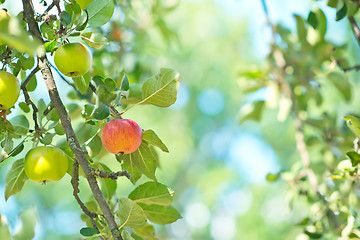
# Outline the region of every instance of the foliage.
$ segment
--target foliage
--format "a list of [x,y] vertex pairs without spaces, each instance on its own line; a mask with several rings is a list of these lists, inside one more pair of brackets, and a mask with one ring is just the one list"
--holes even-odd
[[[105,157],[100,138],[101,129],[111,118],[122,118],[126,112],[135,106],[149,104],[161,107],[168,107],[175,103],[179,84],[179,72],[170,68],[161,68],[157,74],[143,73],[149,78],[138,77],[130,83],[128,79],[129,73],[114,60],[132,49],[125,50],[126,41],[121,36],[122,29],[115,27],[109,29],[106,25],[117,24],[113,17],[114,11],[131,6],[122,1],[102,0],[94,0],[82,10],[75,0],[65,1],[53,1],[42,13],[35,15],[31,0],[23,0],[23,11],[16,16],[0,20],[0,58],[3,70],[10,72],[22,82],[21,88],[24,96],[24,102],[20,101],[12,108],[7,110],[0,122],[1,162],[13,162],[6,176],[5,193],[6,200],[14,194],[19,194],[28,179],[24,171],[24,158],[18,158],[35,146],[42,145],[56,146],[66,153],[72,166],[68,169],[75,198],[84,212],[81,219],[88,225],[78,232],[89,239],[96,237],[100,239],[156,239],[155,230],[152,224],[168,224],[180,219],[181,215],[172,205],[174,191],[159,182],[155,176],[159,163],[156,147],[165,152],[170,152],[165,144],[153,130],[144,130],[142,143],[138,150],[133,153],[113,156],[113,161],[120,163],[122,170],[116,172],[101,160]],[[48,59],[52,59],[55,51],[65,43],[83,41],[91,47],[94,60],[91,71],[82,76],[70,79],[64,76],[53,65],[51,71],[59,74],[62,80],[59,86],[65,84],[69,85],[72,89],[67,95],[71,102],[65,105],[66,111],[62,111],[64,106],[58,95],[53,93],[58,91],[62,94],[62,87],[51,86],[54,77],[50,71]],[[134,187],[128,198],[124,195],[118,197],[116,193],[120,176],[127,176],[135,186],[143,176],[153,180]],[[38,81],[45,81],[52,101],[48,104],[41,98],[36,101],[29,93],[39,89]],[[93,197],[83,203],[79,196],[79,175],[86,178],[89,182]],[[26,231],[16,234],[13,239],[31,239],[34,234],[34,223],[26,225]],[[5,116],[20,107],[21,111],[17,111],[16,116],[6,120]],[[113,58],[113,66],[104,66],[104,58]],[[78,130],[73,135],[69,117]],[[1,231],[8,232],[4,221],[1,221]],[[43,80],[38,77],[37,71],[41,71]],[[115,45],[122,51],[111,50]],[[55,188],[57,183],[48,183]],[[22,222],[28,221],[28,215]],[[120,31],[117,36],[113,31]],[[46,2],[40,1],[45,6]],[[98,191],[99,185],[102,191]]]
[[[244,107],[240,112],[240,123],[251,119],[257,121],[267,117],[267,110],[277,111],[277,119],[281,122],[292,122],[295,132],[293,136],[296,142],[298,154],[295,162],[290,163],[278,173],[269,173],[266,178],[269,182],[283,181],[288,183],[289,208],[292,212],[299,211],[299,204],[304,204],[302,210],[307,212],[296,224],[303,230],[296,235],[305,239],[359,239],[360,235],[358,222],[359,204],[358,188],[359,172],[359,120],[356,116],[358,111],[351,112],[344,106],[352,105],[357,94],[354,90],[356,75],[351,73],[352,70],[358,70],[358,66],[353,66],[348,50],[351,45],[350,41],[345,45],[339,45],[328,40],[326,33],[329,20],[324,13],[320,4],[310,10],[307,18],[295,14],[296,31],[292,31],[280,25],[271,23],[266,2],[262,1],[263,7],[273,34],[270,53],[267,58],[268,63],[267,68],[249,72],[245,72],[241,75],[251,81],[244,82],[244,91],[250,93],[264,88],[271,93],[269,97],[263,102],[256,101],[251,104],[252,108]],[[349,20],[354,36],[359,44],[358,25],[354,17],[360,7],[357,1],[330,0],[326,4],[336,11],[336,21],[343,19]],[[351,132],[344,127],[346,123]]]

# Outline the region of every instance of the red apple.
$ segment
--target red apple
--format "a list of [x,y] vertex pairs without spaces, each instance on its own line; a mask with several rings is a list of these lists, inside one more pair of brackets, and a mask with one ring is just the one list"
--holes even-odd
[[101,137],[102,143],[106,150],[111,153],[118,154],[127,154],[136,151],[139,147],[142,141],[142,130],[138,124],[134,121],[129,119],[116,119],[112,120],[106,124],[102,131]]

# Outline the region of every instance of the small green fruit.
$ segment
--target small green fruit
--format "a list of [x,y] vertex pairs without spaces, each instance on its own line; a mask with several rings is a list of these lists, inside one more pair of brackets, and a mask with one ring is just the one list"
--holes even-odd
[[55,51],[54,58],[55,63],[59,71],[66,76],[71,77],[78,77],[86,74],[89,70],[92,64],[92,56],[90,50],[84,45],[80,43],[70,43],[61,46]]
[[17,79],[11,74],[5,71],[0,71],[0,109],[3,110],[11,108],[16,102],[20,94],[20,85]]
[[68,158],[66,154],[60,149],[54,147],[46,146],[40,146],[32,149],[26,154],[25,159],[25,172],[28,177],[32,180],[36,182],[44,183],[49,182],[54,182],[60,180],[66,173],[68,169]]

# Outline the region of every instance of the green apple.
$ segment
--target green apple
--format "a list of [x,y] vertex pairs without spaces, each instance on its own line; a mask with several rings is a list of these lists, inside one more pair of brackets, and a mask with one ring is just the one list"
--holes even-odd
[[70,43],[60,46],[55,52],[54,57],[54,61],[59,71],[66,76],[71,77],[78,77],[83,75],[88,72],[92,64],[92,56],[90,50],[86,46],[81,43]]
[[142,130],[140,126],[134,121],[129,119],[114,119],[107,123],[104,127],[102,131],[101,136],[102,143],[106,150],[111,153],[118,154],[126,154],[131,153],[137,150],[141,144],[142,140]]
[[0,109],[3,110],[11,108],[16,102],[20,94],[20,85],[17,79],[11,74],[5,71],[0,71]]
[[68,169],[68,157],[61,149],[49,146],[40,146],[31,149],[25,156],[25,172],[28,177],[33,181],[42,183],[58,181],[65,175]]
[[85,9],[88,4],[94,0],[76,0],[76,2],[80,5],[81,9]]

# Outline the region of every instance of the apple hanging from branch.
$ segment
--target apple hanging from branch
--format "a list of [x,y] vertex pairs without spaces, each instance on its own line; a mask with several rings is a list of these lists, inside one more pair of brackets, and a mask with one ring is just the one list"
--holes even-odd
[[55,52],[54,57],[54,61],[56,66],[60,72],[69,77],[79,77],[85,74],[89,71],[92,64],[92,55],[90,51],[84,44],[80,43],[70,43],[60,46]]
[[129,119],[114,119],[107,123],[103,129],[101,135],[102,144],[108,152],[116,154],[128,154],[134,152],[138,149],[141,144],[142,140],[142,130],[138,124],[134,121]]
[[60,149],[54,147],[46,146],[40,146],[32,149],[26,154],[25,159],[25,172],[28,177],[33,181],[42,183],[51,182],[57,181],[64,177],[68,169],[68,158],[66,154]]

